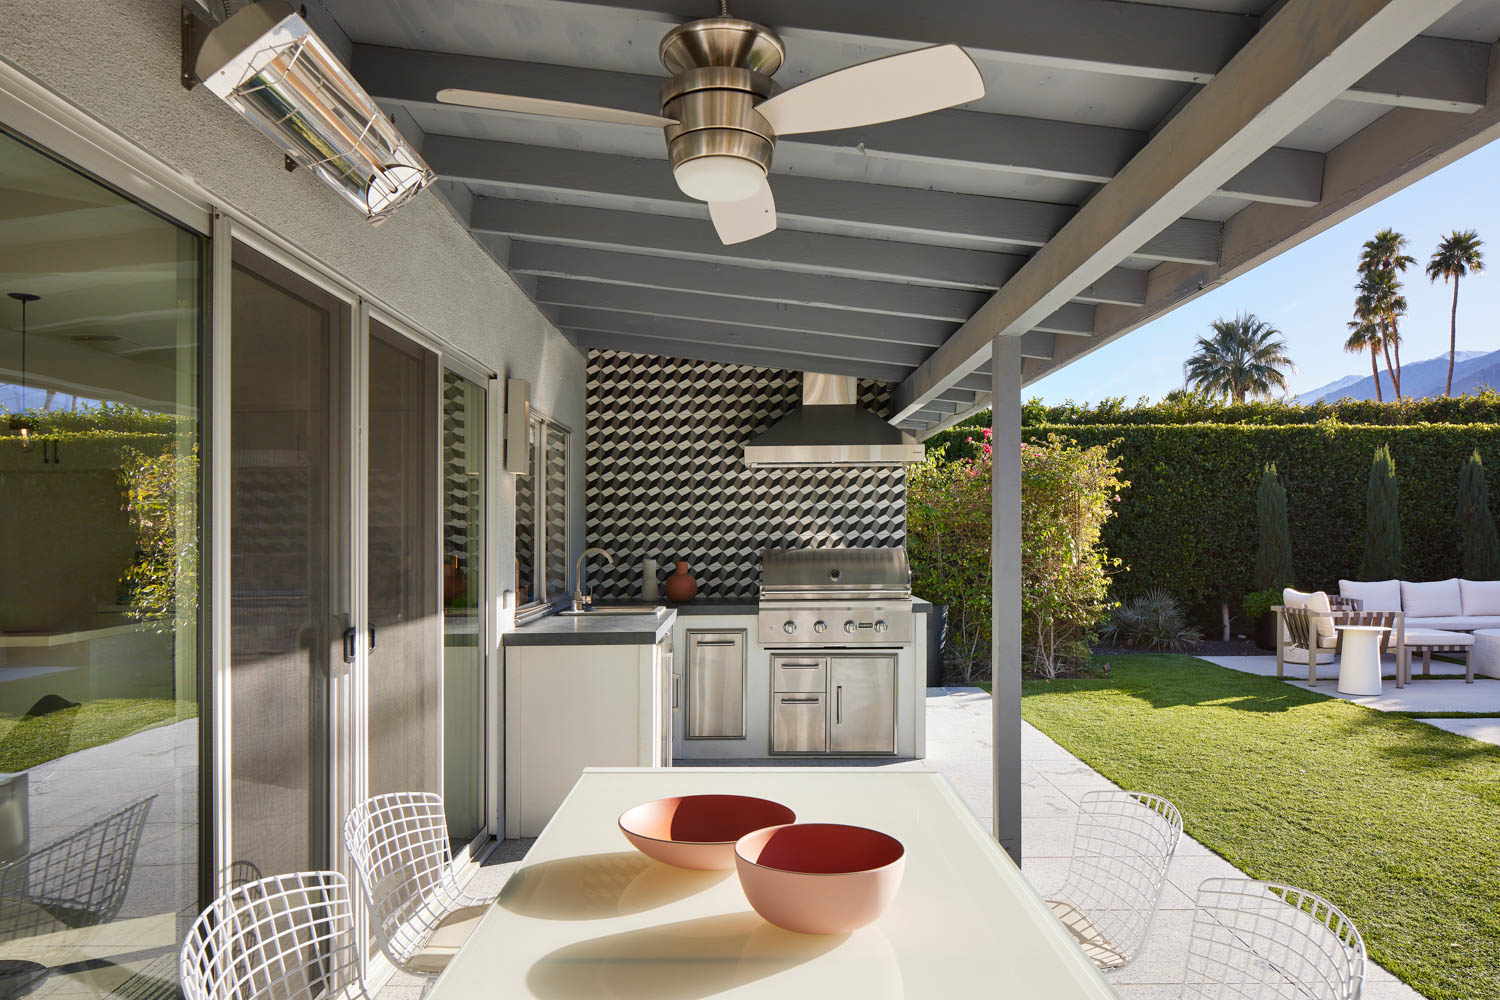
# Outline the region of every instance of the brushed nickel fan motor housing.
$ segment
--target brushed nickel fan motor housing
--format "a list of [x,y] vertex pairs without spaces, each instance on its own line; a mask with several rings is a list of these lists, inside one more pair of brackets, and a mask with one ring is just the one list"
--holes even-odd
[[771,77],[784,62],[785,48],[780,38],[768,28],[739,18],[717,17],[684,23],[664,36],[658,49],[663,66],[673,75],[660,86],[661,114],[678,122],[663,128],[673,169],[688,161],[703,156],[732,156],[755,163],[765,174],[769,172],[776,133],[754,107],[775,94],[777,88]]

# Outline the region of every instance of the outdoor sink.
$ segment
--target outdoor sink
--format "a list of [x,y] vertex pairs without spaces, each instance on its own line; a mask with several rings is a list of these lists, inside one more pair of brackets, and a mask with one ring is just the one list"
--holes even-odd
[[624,605],[599,605],[590,610],[579,611],[565,610],[559,613],[565,616],[612,615],[649,615],[656,616],[666,611],[666,607],[661,605],[626,604]]

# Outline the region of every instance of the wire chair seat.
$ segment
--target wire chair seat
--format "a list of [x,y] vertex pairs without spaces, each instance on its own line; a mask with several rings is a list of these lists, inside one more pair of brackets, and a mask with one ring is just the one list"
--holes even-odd
[[1334,904],[1311,892],[1283,884],[1249,879],[1213,878],[1203,882],[1198,891],[1184,978],[1183,997],[1195,1000],[1360,1000],[1367,960],[1364,943],[1356,927]]
[[1169,800],[1146,793],[1109,789],[1088,792],[1081,798],[1073,853],[1065,881],[1049,904],[1089,957],[1102,969],[1121,969],[1137,957],[1149,936],[1166,882],[1167,870],[1181,837],[1183,825],[1180,813]]
[[451,850],[442,798],[437,793],[399,792],[374,796],[351,810],[344,823],[344,836],[370,910],[371,924],[378,947],[394,965],[406,972],[430,977],[440,973],[466,935],[469,928],[494,900],[473,895],[460,886],[451,869]]

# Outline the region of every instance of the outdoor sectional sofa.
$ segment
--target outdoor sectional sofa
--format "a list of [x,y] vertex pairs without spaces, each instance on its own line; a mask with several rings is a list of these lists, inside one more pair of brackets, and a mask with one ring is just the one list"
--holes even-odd
[[1469,632],[1479,629],[1500,629],[1500,581],[1471,581],[1454,578],[1449,580],[1421,583],[1393,580],[1374,582],[1339,581],[1340,596],[1359,600],[1364,611],[1400,611],[1404,613],[1406,629],[1429,629]]
[[[1285,607],[1306,609],[1315,615],[1317,656],[1319,662],[1331,662],[1339,653],[1336,624],[1352,622],[1351,613],[1394,613],[1390,624],[1396,633],[1383,642],[1398,650],[1398,687],[1410,680],[1410,652],[1421,651],[1425,675],[1431,651],[1453,651],[1465,654],[1469,681],[1476,674],[1500,678],[1500,631],[1488,633],[1489,638],[1471,639],[1466,633],[1500,630],[1500,581],[1475,581],[1455,579],[1423,583],[1394,580],[1371,582],[1340,580],[1340,594],[1330,597],[1322,592],[1303,593],[1288,588],[1283,594]],[[1284,609],[1278,608],[1278,676],[1282,676],[1283,663],[1308,663],[1308,650],[1292,643],[1282,613]],[[1309,682],[1315,682],[1316,666],[1309,666]],[[1476,642],[1485,648],[1476,650],[1469,647]]]

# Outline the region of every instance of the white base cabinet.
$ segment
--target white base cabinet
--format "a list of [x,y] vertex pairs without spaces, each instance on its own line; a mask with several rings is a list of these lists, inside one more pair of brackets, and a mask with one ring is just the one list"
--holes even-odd
[[660,645],[520,645],[507,648],[505,688],[505,837],[537,837],[586,767],[669,767],[674,701],[680,701],[669,640]]

